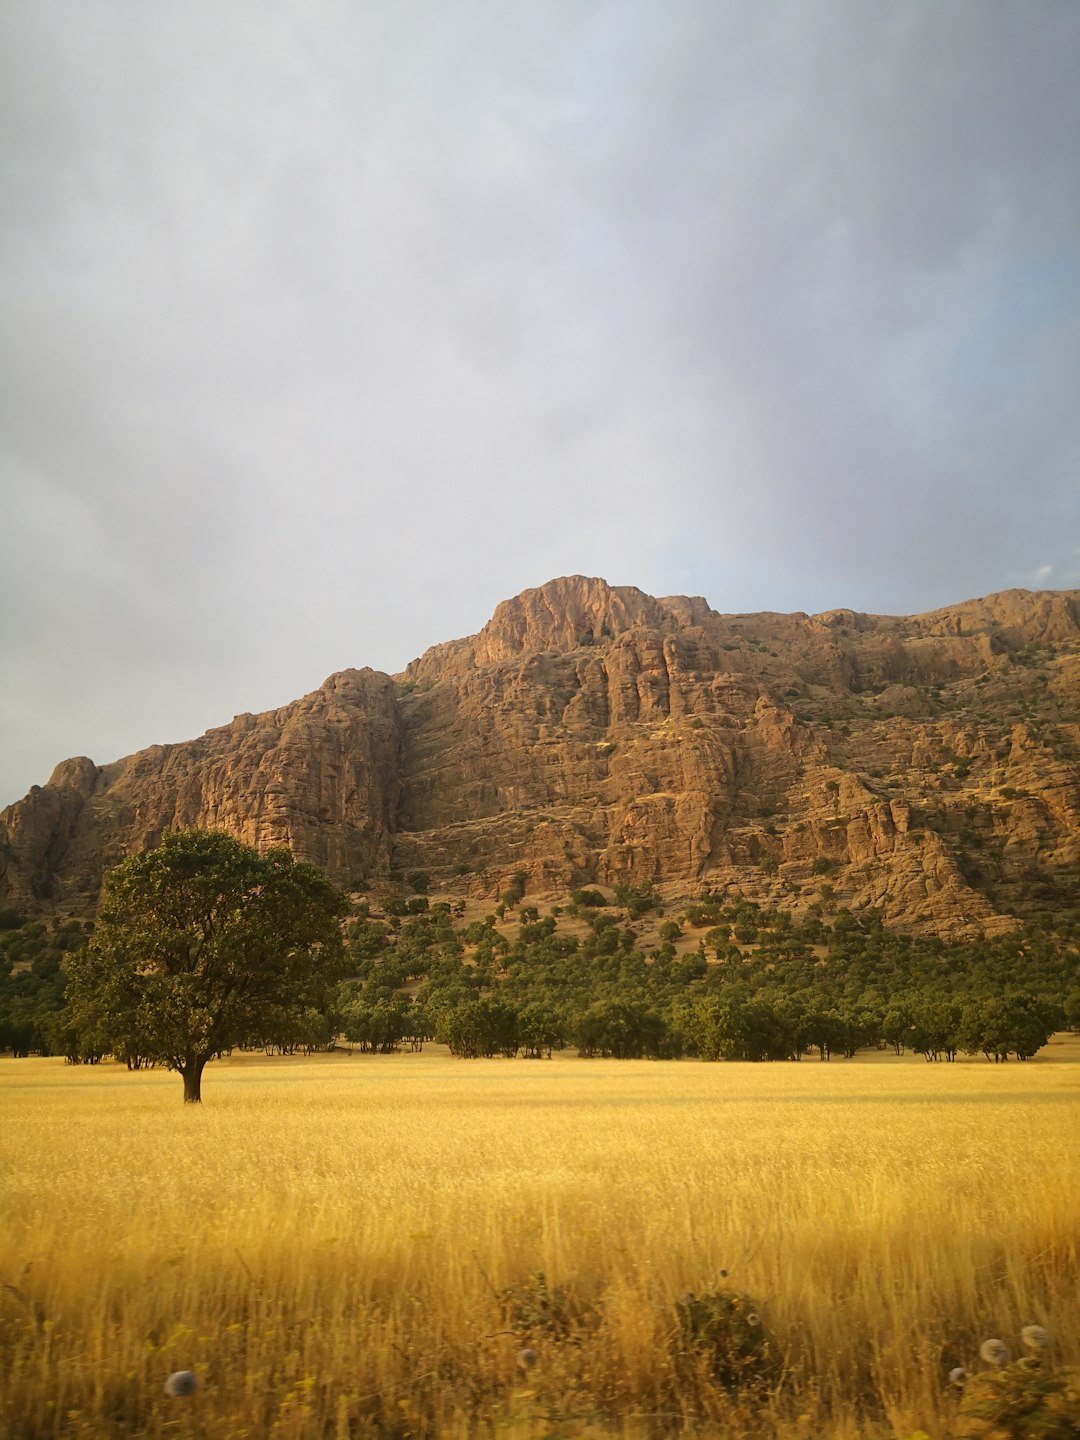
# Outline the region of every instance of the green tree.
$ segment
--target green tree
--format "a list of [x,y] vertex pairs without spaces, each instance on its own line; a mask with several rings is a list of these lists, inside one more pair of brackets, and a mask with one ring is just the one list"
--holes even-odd
[[958,1042],[967,1053],[984,1053],[988,1059],[998,1062],[1007,1061],[1009,1054],[1014,1053],[1018,1059],[1028,1059],[1047,1043],[1061,1017],[1059,1009],[1016,991],[1000,996],[978,998],[964,1008]]
[[500,1053],[511,1059],[520,1047],[517,1012],[513,1007],[485,998],[476,998],[445,1008],[441,1011],[436,1027],[436,1040],[447,1045],[453,1055],[465,1058],[490,1057]]
[[565,1026],[554,1004],[535,1001],[523,1008],[518,1016],[521,1045],[527,1058],[541,1058],[544,1054],[550,1059],[555,1048],[562,1048],[565,1044]]
[[930,995],[917,998],[912,1009],[912,1024],[908,1047],[931,1062],[939,1061],[943,1054],[948,1062],[954,1061],[961,1042],[961,1005],[944,997]]
[[610,998],[596,1001],[572,1021],[573,1039],[582,1057],[607,1056],[620,1059],[655,1057],[662,1053],[665,1037],[665,1028],[661,1018],[641,1003]]
[[289,851],[277,848],[262,855],[219,831],[186,831],[169,834],[158,848],[129,856],[109,873],[103,887],[95,932],[86,951],[69,958],[69,1006],[80,1022],[106,1038],[114,1052],[134,1051],[181,1073],[186,1103],[200,1102],[202,1073],[207,1062],[234,1046],[262,1041],[270,1024],[277,1037],[293,1028],[302,1041],[307,1007],[323,1008],[342,965],[343,947],[340,921],[347,912],[347,900],[315,866],[294,860]]
[[726,999],[718,996],[710,996],[679,1007],[677,1024],[686,1042],[703,1061],[739,1058],[744,1040],[743,1030],[738,1018],[736,1006]]

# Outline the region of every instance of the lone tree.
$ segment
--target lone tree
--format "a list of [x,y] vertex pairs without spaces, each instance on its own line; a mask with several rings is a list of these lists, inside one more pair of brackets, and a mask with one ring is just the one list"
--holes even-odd
[[155,849],[129,856],[106,876],[93,939],[85,952],[70,958],[68,1000],[72,1023],[105,1035],[116,1053],[133,1050],[182,1074],[185,1103],[199,1103],[205,1063],[236,1045],[261,1042],[268,1023],[280,1030],[283,1016],[294,1015],[299,1026],[305,1007],[320,1006],[342,970],[343,947],[340,922],[348,908],[345,898],[316,866],[296,861],[285,848],[261,854],[221,832],[192,830],[172,833]]

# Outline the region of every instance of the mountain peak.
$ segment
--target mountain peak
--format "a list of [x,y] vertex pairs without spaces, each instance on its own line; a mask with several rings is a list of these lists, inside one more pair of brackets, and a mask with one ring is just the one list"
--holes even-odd
[[718,614],[701,597],[657,597],[595,577],[573,575],[550,580],[501,603],[480,633],[431,648],[395,680],[369,670],[344,670],[290,705],[99,767],[82,757],[61,763],[50,781],[0,814],[0,899],[31,912],[88,913],[105,870],[123,854],[156,842],[165,830],[195,825],[219,828],[260,846],[286,845],[354,890],[387,883],[391,874],[424,870],[446,894],[499,895],[509,872],[525,871],[531,895],[562,894],[575,885],[660,884],[684,898],[702,884],[769,904],[873,906],[892,924],[947,933],[1012,927],[1026,915],[1074,905],[1080,850],[1076,717],[1080,692],[1080,594],[1008,591],[906,619],[853,612]]
[[659,602],[633,586],[615,587],[602,578],[575,575],[553,579],[501,603],[477,638],[477,658],[480,663],[496,661],[524,652],[563,649],[616,637],[639,625],[657,625],[664,616]]

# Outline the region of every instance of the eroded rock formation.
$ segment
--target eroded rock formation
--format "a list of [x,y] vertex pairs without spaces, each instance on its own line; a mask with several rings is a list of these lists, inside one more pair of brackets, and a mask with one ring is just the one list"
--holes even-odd
[[131,848],[152,844],[171,826],[219,826],[255,845],[287,844],[352,889],[384,881],[395,871],[426,870],[448,891],[496,895],[513,871],[524,870],[531,893],[562,893],[572,885],[656,882],[689,893],[704,881],[765,902],[878,905],[890,924],[947,933],[1007,927],[1024,915],[1078,905],[1080,875],[1080,593],[1011,591],[906,619],[853,613],[719,615],[701,597],[658,599],[595,579],[569,576],[505,601],[478,635],[433,647],[394,679],[365,669],[332,676],[317,692],[277,711],[244,717],[183,745],[156,747],[108,766],[72,759],[0,816],[0,884],[10,904],[76,913],[91,908],[104,869]]

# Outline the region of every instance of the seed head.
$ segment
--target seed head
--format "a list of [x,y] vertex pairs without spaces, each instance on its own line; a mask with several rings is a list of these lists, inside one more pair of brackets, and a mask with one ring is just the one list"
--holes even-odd
[[1024,1346],[1031,1350],[1038,1351],[1044,1349],[1049,1345],[1047,1331],[1043,1327],[1036,1325],[1028,1325],[1022,1329],[1021,1336]]
[[956,1386],[962,1386],[967,1378],[965,1369],[959,1366],[952,1369],[949,1374],[949,1383]]
[[747,1324],[752,1327],[756,1327],[760,1325],[760,1318],[756,1311],[751,1311],[745,1316]]
[[527,1370],[533,1368],[537,1362],[539,1357],[537,1351],[529,1346],[519,1351],[517,1357],[517,1363],[520,1369]]
[[998,1338],[989,1338],[983,1342],[980,1348],[980,1356],[985,1362],[999,1367],[1008,1364],[1010,1357],[1009,1348]]
[[196,1375],[190,1371],[179,1371],[172,1374],[168,1377],[164,1385],[164,1393],[169,1397],[178,1398],[190,1396],[196,1391],[198,1383]]
[[722,1279],[726,1279],[729,1273],[727,1269],[722,1267],[719,1271],[719,1277]]

